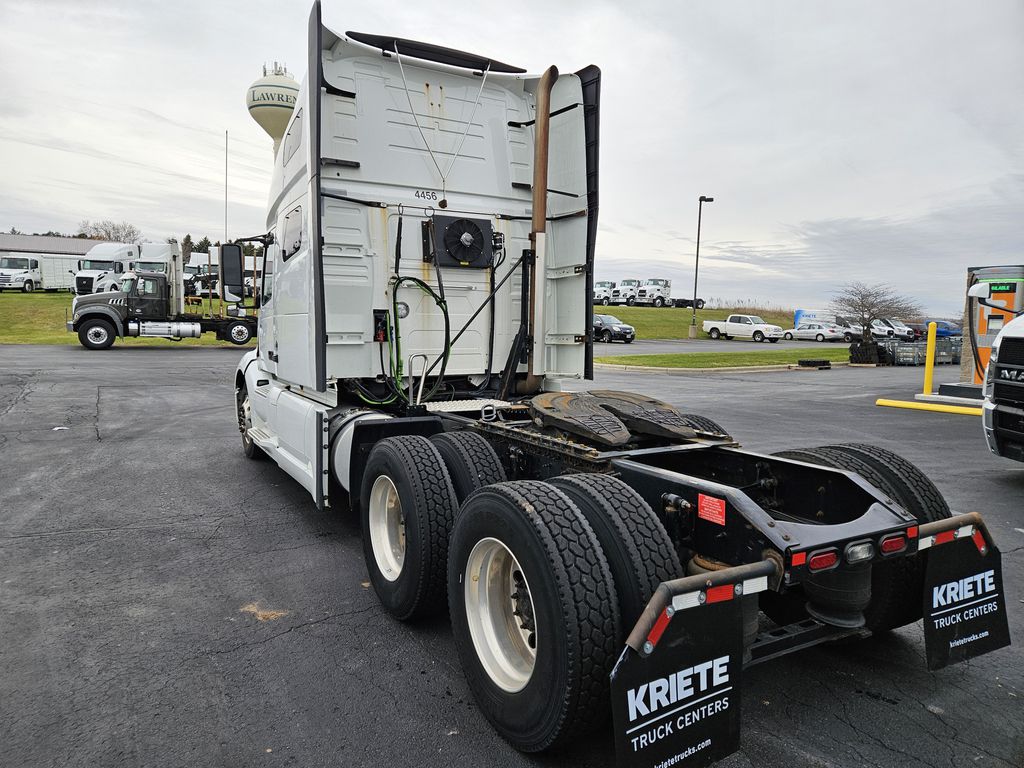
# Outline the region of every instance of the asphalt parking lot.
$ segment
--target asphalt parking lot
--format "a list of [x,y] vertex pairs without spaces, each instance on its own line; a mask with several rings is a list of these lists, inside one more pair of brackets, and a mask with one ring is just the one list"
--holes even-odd
[[[0,346],[0,680],[1,766],[425,766],[612,766],[610,729],[568,752],[540,758],[520,756],[495,735],[474,705],[459,668],[446,619],[409,627],[386,618],[367,584],[357,524],[342,511],[318,513],[305,492],[275,466],[243,457],[232,406],[232,376],[239,350],[208,348],[158,349]],[[646,392],[719,421],[749,448],[766,451],[836,442],[873,442],[900,452],[931,475],[956,511],[983,511],[1001,550],[1014,646],[933,674],[926,671],[920,625],[865,641],[816,648],[753,668],[744,677],[742,750],[722,766],[1024,766],[1024,467],[988,454],[977,418],[877,408],[875,397],[908,397],[921,385],[919,368],[843,370],[672,375],[599,372],[596,386]],[[940,367],[938,381],[954,380],[957,371]]]

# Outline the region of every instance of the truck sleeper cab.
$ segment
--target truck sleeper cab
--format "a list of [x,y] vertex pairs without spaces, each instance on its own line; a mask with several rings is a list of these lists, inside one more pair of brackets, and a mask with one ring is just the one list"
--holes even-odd
[[[518,750],[534,752],[565,746],[612,711],[621,765],[654,764],[661,755],[631,743],[630,734],[654,721],[671,673],[715,669],[704,681],[739,686],[742,668],[820,642],[905,625],[921,618],[927,578],[918,551],[940,545],[927,562],[954,563],[965,578],[999,557],[979,517],[955,517],[920,471],[890,452],[863,445],[826,446],[770,455],[746,452],[716,423],[641,394],[574,390],[592,376],[592,285],[598,195],[597,148],[600,72],[593,66],[568,75],[551,66],[539,77],[486,57],[386,35],[335,32],[323,27],[317,2],[309,20],[309,70],[276,155],[268,212],[257,348],[244,355],[235,373],[235,412],[245,455],[271,459],[309,493],[316,507],[346,508],[360,517],[363,555],[371,584],[385,610],[401,622],[442,614],[449,606],[455,646],[469,687],[491,725]],[[720,708],[707,717],[718,758],[738,748],[738,720]],[[948,643],[927,641],[932,668],[1002,646],[1004,633],[996,627],[989,641],[949,653]],[[778,624],[769,633],[758,633],[759,610]]]

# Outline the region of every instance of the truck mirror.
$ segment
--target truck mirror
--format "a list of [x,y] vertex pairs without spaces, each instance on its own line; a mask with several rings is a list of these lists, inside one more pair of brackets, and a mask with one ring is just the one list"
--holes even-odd
[[227,302],[239,302],[244,294],[243,255],[241,245],[228,243],[221,246],[220,253],[220,280],[221,298]]
[[991,294],[989,283],[979,282],[971,286],[968,291],[968,296],[980,299],[989,299]]

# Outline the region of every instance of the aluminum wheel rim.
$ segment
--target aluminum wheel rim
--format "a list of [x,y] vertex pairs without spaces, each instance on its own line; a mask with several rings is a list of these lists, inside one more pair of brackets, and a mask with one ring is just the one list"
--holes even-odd
[[381,475],[375,481],[370,494],[368,513],[368,520],[372,550],[378,569],[385,579],[392,582],[398,579],[401,574],[404,563],[406,550],[405,521],[398,492],[392,480],[387,475]]
[[243,442],[247,445],[251,443],[251,438],[249,434],[249,430],[252,426],[251,411],[251,405],[247,394],[243,399],[240,411],[240,423]]
[[506,692],[514,693],[523,689],[531,679],[535,667],[537,640],[536,615],[528,583],[515,555],[499,540],[485,537],[474,546],[467,561],[464,583],[465,606],[468,626],[477,657],[492,682]]
[[101,344],[106,342],[108,338],[108,331],[100,326],[94,326],[88,330],[87,337],[90,341],[96,344]]
[[244,341],[248,340],[250,334],[246,326],[240,324],[233,327],[230,332],[232,338],[236,341]]

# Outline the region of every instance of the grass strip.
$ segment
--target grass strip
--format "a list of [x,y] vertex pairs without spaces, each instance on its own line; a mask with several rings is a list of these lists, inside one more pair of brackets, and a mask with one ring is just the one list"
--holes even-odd
[[595,358],[596,363],[645,367],[672,368],[726,368],[769,365],[795,364],[802,359],[821,359],[833,362],[844,362],[849,360],[849,349],[845,346],[817,349],[771,350],[751,352],[708,352],[615,356],[604,356]]

